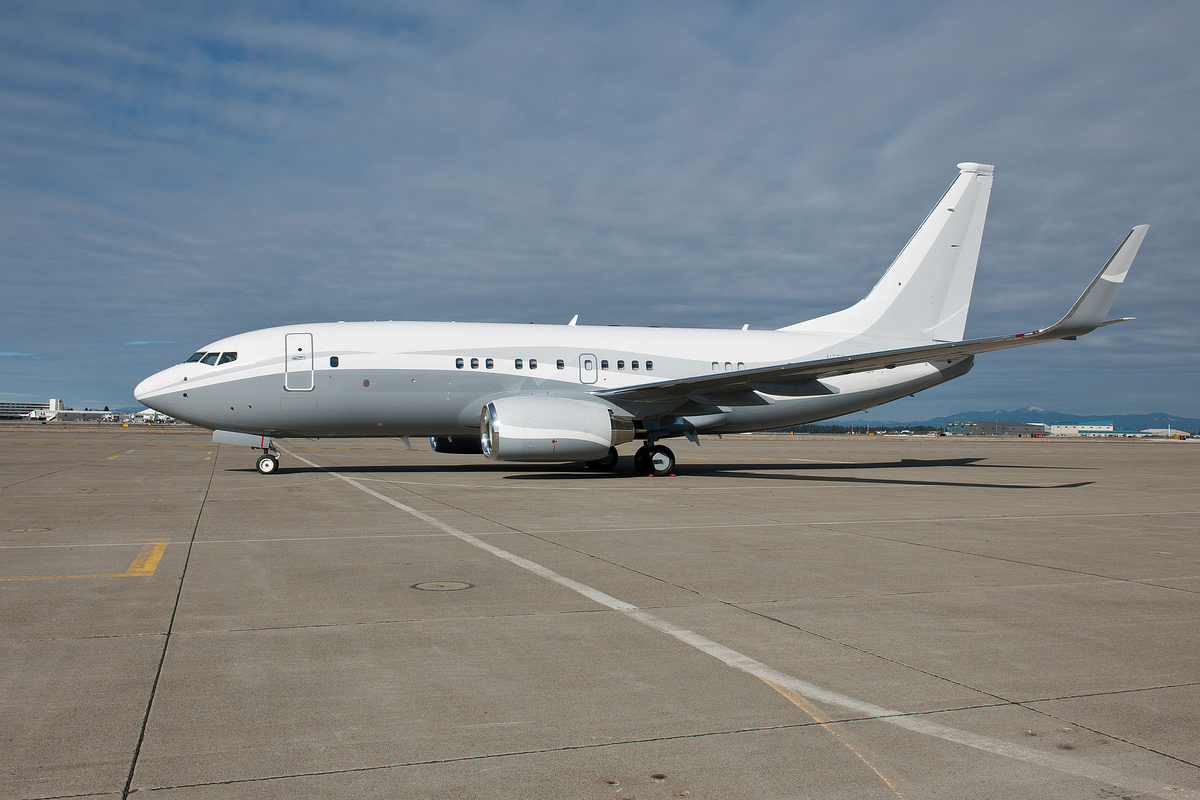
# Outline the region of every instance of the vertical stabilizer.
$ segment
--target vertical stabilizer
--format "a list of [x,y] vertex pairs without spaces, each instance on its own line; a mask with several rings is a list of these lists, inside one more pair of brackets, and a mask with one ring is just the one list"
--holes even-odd
[[848,309],[780,329],[787,331],[822,331],[855,335],[863,334],[895,341],[897,346],[942,342],[962,341],[963,337],[993,178],[994,166],[969,162],[957,165],[961,173],[942,199],[926,219],[867,297]]

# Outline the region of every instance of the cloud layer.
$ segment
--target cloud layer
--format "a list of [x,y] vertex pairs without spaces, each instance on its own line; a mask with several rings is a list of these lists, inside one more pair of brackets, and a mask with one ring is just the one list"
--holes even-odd
[[1164,411],[1199,417],[1198,229],[1200,97],[1199,12],[1190,4],[830,4],[681,2],[656,4],[355,3],[319,8],[278,4],[8,4],[0,12],[0,260],[0,351],[37,357],[0,359],[0,388],[96,405],[125,405],[137,380],[223,335],[270,325],[339,319],[444,319],[639,324],[774,328],[849,305],[867,292],[967,159],[997,164],[997,177],[967,335],[994,335],[1044,325],[1066,310],[1134,223],[1153,227],[1113,313],[1140,319],[1080,340],[980,358],[972,375],[907,402],[914,417],[975,407],[1036,405],[1093,413]]

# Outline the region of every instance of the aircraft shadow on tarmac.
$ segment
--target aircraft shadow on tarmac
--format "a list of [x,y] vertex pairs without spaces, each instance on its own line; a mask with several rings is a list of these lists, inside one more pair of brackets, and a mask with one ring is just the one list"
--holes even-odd
[[[1022,484],[986,481],[961,481],[924,479],[908,473],[930,468],[1009,469],[1025,469],[1086,470],[1090,467],[1052,467],[982,463],[984,458],[957,458],[953,459],[902,459],[898,461],[835,464],[819,463],[761,463],[747,464],[685,463],[683,474],[692,477],[715,477],[827,483],[901,485],[967,488],[989,488],[1022,490],[1078,488],[1089,485],[1094,481],[1085,481],[1057,484]],[[556,474],[522,474],[505,476],[511,480],[548,480],[600,476],[600,473],[577,473],[573,475],[560,472]],[[851,470],[905,470],[905,475],[872,476],[836,474]],[[606,473],[605,477],[628,477],[618,472]]]
[[[1070,489],[1091,485],[1094,480],[1055,484],[1038,483],[1026,484],[991,481],[961,481],[920,478],[917,473],[925,469],[950,468],[989,470],[1091,470],[1085,467],[982,463],[986,459],[969,457],[950,459],[901,459],[897,461],[838,463],[684,463],[680,474],[686,476],[828,483],[899,485],[1020,490]],[[553,464],[496,464],[487,462],[467,464],[426,465],[338,465],[325,468],[305,466],[282,468],[278,472],[294,474],[332,472],[343,474],[366,474],[494,473],[502,469],[510,473],[503,476],[504,480],[563,481],[629,479],[628,458],[622,458],[621,464],[615,471],[603,471]],[[904,475],[853,475],[837,474],[852,471],[904,470]],[[255,472],[253,468],[229,470]]]

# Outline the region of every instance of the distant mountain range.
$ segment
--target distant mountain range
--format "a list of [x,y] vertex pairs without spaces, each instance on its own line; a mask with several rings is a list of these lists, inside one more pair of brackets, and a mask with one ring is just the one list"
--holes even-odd
[[953,422],[969,422],[992,421],[1030,423],[1044,423],[1107,420],[1112,420],[1115,428],[1129,430],[1143,430],[1151,428],[1175,428],[1192,432],[1200,431],[1200,419],[1181,417],[1164,413],[1143,414],[1081,415],[1032,407],[1011,410],[996,409],[984,411],[971,411],[925,420],[892,421],[863,417],[836,420],[826,424],[859,425],[868,422],[874,426],[903,426],[922,425],[934,427],[944,427]]

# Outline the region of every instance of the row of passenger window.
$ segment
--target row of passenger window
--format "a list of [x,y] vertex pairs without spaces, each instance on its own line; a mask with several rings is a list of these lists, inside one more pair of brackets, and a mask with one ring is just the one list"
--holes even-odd
[[186,363],[190,363],[197,362],[212,366],[224,364],[237,360],[237,352],[226,352],[222,353],[216,352],[197,352],[187,359]]
[[[721,372],[721,362],[714,361],[711,365],[712,372]],[[734,371],[734,366],[732,362],[724,362],[724,371]],[[737,362],[736,369],[740,371],[745,369],[745,362]]]
[[[464,369],[466,365],[466,359],[460,357],[455,360],[456,369]],[[485,369],[493,369],[495,365],[494,359],[486,358],[483,362]],[[480,358],[470,358],[470,369],[478,369],[480,365]],[[528,361],[528,368],[535,371],[538,367],[537,359],[531,357]],[[520,370],[524,368],[524,360],[517,357],[514,361],[514,368]],[[565,359],[557,359],[555,367],[559,370],[565,370]],[[630,362],[630,370],[640,370],[640,363],[637,359]],[[610,370],[610,362],[606,360],[601,360],[600,365],[601,370]],[[621,370],[626,369],[626,362],[622,360],[616,360],[616,369]],[[644,365],[646,370],[653,370],[653,361],[647,360]],[[590,364],[586,368],[590,368]]]
[[[600,367],[603,370],[610,370],[610,365],[608,360],[601,360]],[[632,360],[629,367],[634,371],[639,370],[639,360]],[[625,369],[625,360],[616,360],[616,369],[621,370]],[[649,360],[645,361],[645,370],[653,370],[653,361]]]

